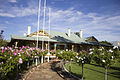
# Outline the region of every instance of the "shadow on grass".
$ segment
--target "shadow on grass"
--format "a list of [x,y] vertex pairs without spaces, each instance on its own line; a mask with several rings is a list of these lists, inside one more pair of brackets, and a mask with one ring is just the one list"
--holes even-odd
[[[120,72],[112,72],[108,72],[108,75],[111,76],[118,78],[120,78]],[[99,71],[91,68],[85,67],[83,68],[87,69],[97,72],[104,74],[105,74],[105,72]],[[113,67],[108,68],[111,69],[118,70],[119,71],[119,68]],[[93,65],[97,67],[103,67],[95,64],[91,64],[89,65]]]
[[[120,67],[111,66],[109,69],[117,70],[120,71]],[[93,64],[89,64],[92,65],[93,65],[97,67],[104,67],[99,65]]]
[[[80,78],[81,79],[82,78],[82,74],[77,74],[72,72],[72,74]],[[85,77],[84,78],[85,80]]]
[[111,66],[110,69],[112,69],[120,71],[120,67]]
[[65,71],[64,69],[60,68],[59,63],[61,62],[56,62],[56,61],[51,64],[51,69],[56,72],[57,72],[57,74],[61,76],[62,74],[62,78],[66,80],[79,80],[74,77],[70,75],[70,73]]
[[109,72],[109,74],[113,75],[115,77],[120,78],[120,72]]

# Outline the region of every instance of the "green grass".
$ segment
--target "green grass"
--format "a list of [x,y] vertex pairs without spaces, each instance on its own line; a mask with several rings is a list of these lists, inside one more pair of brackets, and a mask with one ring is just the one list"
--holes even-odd
[[[94,64],[85,64],[83,70],[84,68],[83,74],[84,72],[84,78],[87,80],[105,80],[105,69],[104,68]],[[120,80],[120,62],[114,65],[110,68],[108,70],[108,80]],[[71,65],[71,72],[75,75],[79,77],[81,77],[82,69],[83,68],[76,63],[74,61]],[[68,71],[69,69],[69,64],[66,64],[66,67]]]

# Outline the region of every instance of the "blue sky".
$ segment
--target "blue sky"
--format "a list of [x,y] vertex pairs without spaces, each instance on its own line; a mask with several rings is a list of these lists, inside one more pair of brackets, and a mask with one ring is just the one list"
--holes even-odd
[[[81,30],[83,30],[83,37],[95,36],[98,40],[103,41],[103,40],[112,41],[119,41],[120,39],[120,0],[47,0],[46,17],[46,25],[45,29],[48,29],[48,8],[51,8],[52,12],[51,13],[51,30],[56,31],[68,32],[67,31],[67,29],[70,28],[72,32],[78,32]],[[25,32],[27,33],[27,26],[31,26],[32,30],[31,32],[35,32],[37,29],[37,20],[38,4],[38,0],[0,0],[0,30],[4,30],[4,38],[6,39],[10,39],[12,34],[21,35]],[[40,21],[40,28],[42,29],[43,8],[43,4],[44,0],[42,0],[41,14]]]

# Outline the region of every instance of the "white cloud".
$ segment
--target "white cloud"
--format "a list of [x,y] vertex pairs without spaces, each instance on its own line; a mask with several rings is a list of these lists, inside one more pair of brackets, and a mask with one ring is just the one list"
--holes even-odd
[[16,3],[18,1],[16,0],[8,0],[9,2]]
[[37,9],[35,8],[25,7],[27,8],[22,7],[18,8],[20,7],[13,7],[12,10],[13,12],[11,13],[15,15],[15,17],[21,17],[26,16],[33,15],[37,14]]
[[[1,8],[0,11],[0,16],[13,17],[21,17],[26,16],[33,15],[37,14],[38,9],[37,11],[38,6],[37,8],[35,1],[32,1],[28,2],[26,7],[22,6],[24,5],[17,6],[13,6],[6,2],[6,3],[0,5],[3,7],[5,8]],[[8,2],[17,2],[17,0],[8,0]],[[6,7],[6,5],[7,5],[7,6]]]
[[75,9],[73,8],[69,8],[71,9],[63,10],[52,10],[51,21],[51,26],[54,25],[56,26],[53,28],[57,29],[58,28],[60,30],[59,28],[61,28],[61,31],[63,31],[63,28],[66,29],[69,27],[71,28],[71,31],[79,31],[81,29],[84,31],[83,34],[88,34],[85,36],[93,36],[98,37],[99,40],[116,40],[120,39],[120,37],[119,38],[118,34],[120,35],[120,33],[117,31],[120,31],[120,16],[115,16],[105,15],[101,15],[97,13],[90,13],[86,14],[80,11],[73,10]]
[[[52,9],[51,16],[51,29],[56,30],[66,31],[68,30],[64,30],[62,29],[67,29],[68,27],[71,28],[72,33],[74,31],[79,31],[81,28],[84,32],[82,33],[87,35],[84,36],[93,36],[98,37],[99,40],[109,40],[120,39],[120,37],[117,35],[120,34],[118,31],[120,31],[120,16],[103,15],[101,15],[97,13],[87,13],[87,14],[80,11],[75,10],[74,8],[71,8],[69,9],[64,10],[62,9],[56,10],[58,9]],[[28,2],[26,7],[22,6],[22,5],[18,7],[19,6],[13,6],[9,5],[9,9],[7,6],[6,9],[0,9],[0,16],[13,17],[21,17],[33,15],[36,15],[38,10],[38,6],[36,5],[38,5],[35,1],[32,1]],[[37,27],[37,21],[36,23],[31,23],[31,25],[35,26],[33,27]],[[17,2],[17,0],[8,0],[12,2]],[[47,18],[45,19],[48,19],[48,12],[46,12],[47,16],[46,16]],[[40,26],[42,26],[42,18],[41,21]],[[43,16],[43,12],[41,12],[41,16]],[[47,20],[46,24],[48,22]],[[115,32],[117,33],[114,33]]]
[[0,16],[9,17],[16,17],[12,14],[6,13],[0,13]]

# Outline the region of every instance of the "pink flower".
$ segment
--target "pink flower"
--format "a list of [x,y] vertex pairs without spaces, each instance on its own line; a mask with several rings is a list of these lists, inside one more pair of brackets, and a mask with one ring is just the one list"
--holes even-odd
[[24,46],[21,47],[24,48]]
[[49,51],[52,53],[54,53],[54,50]]
[[20,52],[19,54],[18,52],[19,56],[21,56]]
[[41,50],[41,52],[44,52],[46,50]]
[[25,55],[28,56],[30,54]]
[[22,64],[23,63],[22,58],[19,58],[19,63]]
[[5,49],[6,50],[7,50],[6,46]]
[[14,55],[17,55],[16,52],[13,52]]
[[11,46],[10,48],[9,46],[8,49],[12,50]]
[[2,48],[2,53],[4,53],[5,52]]
[[20,53],[22,50],[23,49],[20,49]]

